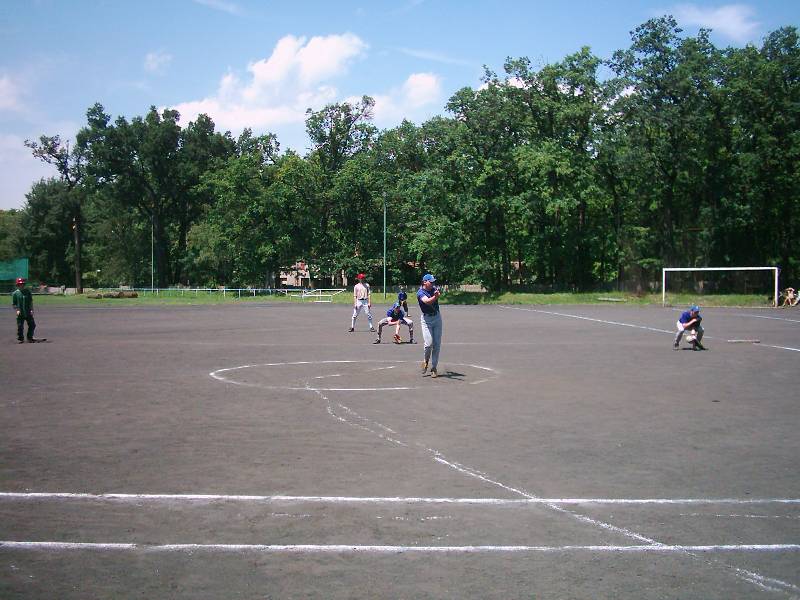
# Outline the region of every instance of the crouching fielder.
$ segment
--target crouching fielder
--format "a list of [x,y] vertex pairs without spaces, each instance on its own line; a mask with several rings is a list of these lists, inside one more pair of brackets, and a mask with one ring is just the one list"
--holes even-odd
[[410,318],[406,316],[401,307],[402,300],[393,305],[387,312],[385,317],[378,324],[378,334],[374,344],[381,344],[381,337],[384,326],[391,325],[395,325],[395,332],[393,340],[396,344],[402,343],[399,332],[401,324],[405,324],[409,330],[410,343],[414,342],[414,337],[413,322]]
[[682,338],[685,332],[690,335],[690,341],[694,350],[706,350],[701,342],[704,333],[704,329],[700,324],[702,318],[700,315],[700,307],[693,305],[686,311],[682,313],[677,323],[677,333],[674,341],[673,348],[678,351],[681,338]]

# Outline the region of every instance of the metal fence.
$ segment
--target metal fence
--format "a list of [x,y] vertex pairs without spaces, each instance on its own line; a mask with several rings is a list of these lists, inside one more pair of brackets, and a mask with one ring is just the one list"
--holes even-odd
[[117,287],[119,288],[102,288],[84,289],[84,293],[126,292],[135,292],[141,296],[178,297],[209,295],[220,295],[225,298],[230,297],[251,297],[281,295],[286,296],[293,293],[301,293],[303,289],[273,288],[235,288],[221,287],[203,288],[199,287],[159,288]]

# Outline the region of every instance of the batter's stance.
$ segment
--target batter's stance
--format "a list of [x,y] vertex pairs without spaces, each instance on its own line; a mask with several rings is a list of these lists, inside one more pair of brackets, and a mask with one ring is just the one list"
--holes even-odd
[[438,300],[441,294],[439,288],[434,286],[436,279],[432,274],[425,274],[422,279],[422,283],[417,293],[421,314],[421,324],[424,341],[424,359],[422,365],[422,372],[424,376],[430,365],[430,373],[433,378],[439,377],[437,368],[443,327]]

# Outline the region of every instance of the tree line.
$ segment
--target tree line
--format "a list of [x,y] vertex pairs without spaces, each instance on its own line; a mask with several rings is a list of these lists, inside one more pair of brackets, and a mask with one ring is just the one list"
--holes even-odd
[[486,69],[482,87],[459,89],[446,104],[447,115],[379,131],[372,123],[373,99],[333,104],[306,114],[309,153],[281,152],[277,136],[221,133],[206,114],[181,128],[177,111],[152,109],[143,117],[111,119],[101,104],[92,105],[72,147],[54,135],[27,143],[34,155],[56,166],[58,176],[34,184],[21,211],[0,214],[0,256],[29,255],[33,276],[49,283],[150,285],[152,260],[156,286],[191,285],[270,286],[279,272],[304,259],[315,277],[334,285],[342,276],[364,271],[377,277],[383,267],[383,210],[387,207],[387,276],[392,283],[415,282],[425,270],[448,282],[479,283],[494,291],[527,286],[581,290],[627,285],[648,286],[663,266],[782,266],[784,279],[800,276],[797,251],[800,138],[800,48],[796,27],[785,27],[766,35],[761,46],[716,48],[706,30],[686,37],[672,16],[649,20],[631,32],[631,46],[601,60],[586,47],[556,63],[536,66],[527,58],[507,59],[500,74]]

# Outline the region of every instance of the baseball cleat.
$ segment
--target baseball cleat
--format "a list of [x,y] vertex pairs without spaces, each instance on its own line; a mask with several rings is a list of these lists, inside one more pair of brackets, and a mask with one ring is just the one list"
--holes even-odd
[[438,374],[437,369],[433,368],[435,369],[431,369],[431,377],[433,378],[437,378],[438,376]]
[[423,361],[422,364],[422,372],[423,376],[427,371],[428,367],[428,361]]
[[373,343],[374,344],[379,344],[381,343],[381,339],[380,338],[376,338]]
[[349,328],[348,332],[352,332],[350,333],[354,332],[354,328],[352,327],[350,328]]

